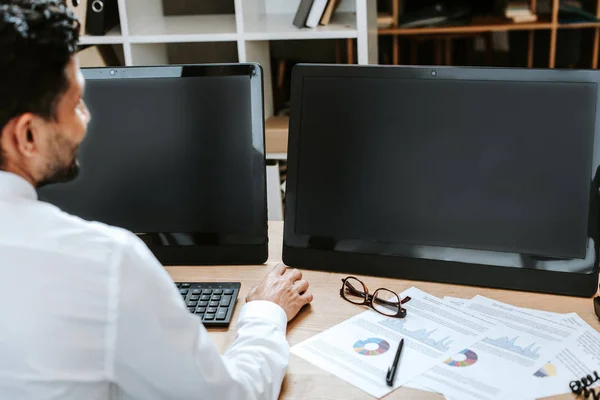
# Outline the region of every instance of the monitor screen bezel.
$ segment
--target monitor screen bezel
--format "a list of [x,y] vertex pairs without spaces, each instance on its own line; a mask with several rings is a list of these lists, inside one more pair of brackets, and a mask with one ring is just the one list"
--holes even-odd
[[[423,280],[459,283],[578,295],[595,293],[598,280],[598,202],[597,198],[598,178],[597,173],[600,162],[600,121],[596,117],[595,124],[593,158],[590,174],[591,189],[588,216],[588,237],[593,240],[593,265],[589,265],[589,272],[580,273],[544,269],[544,261],[530,255],[520,255],[527,263],[527,268],[514,268],[490,264],[462,262],[455,260],[435,260],[384,251],[363,252],[345,249],[341,251],[337,238],[313,238],[295,233],[298,176],[302,110],[303,80],[308,77],[363,78],[396,79],[513,81],[534,82],[580,82],[595,83],[597,92],[600,87],[597,71],[575,70],[550,70],[480,67],[452,67],[357,65],[297,64],[294,68],[292,76],[291,100],[292,108],[289,125],[288,160],[283,255],[285,264],[295,267],[377,275]],[[411,251],[411,245],[416,250],[423,246],[397,243],[407,249],[406,254],[418,254],[420,251]],[[600,115],[600,99],[596,104],[596,116]],[[363,241],[364,247],[368,247],[370,243]],[[567,284],[561,288],[561,281]],[[360,244],[361,240],[352,241]]]
[[174,265],[250,264],[263,264],[268,259],[268,235],[267,206],[265,136],[264,132],[263,71],[258,63],[218,63],[212,64],[162,65],[154,66],[99,67],[81,68],[85,81],[159,78],[180,79],[201,77],[248,76],[250,85],[252,130],[252,145],[262,158],[262,165],[255,169],[263,172],[253,183],[253,192],[259,194],[260,210],[255,210],[253,217],[261,221],[252,231],[241,234],[234,233],[210,234],[187,232],[150,233],[136,232],[163,264]]

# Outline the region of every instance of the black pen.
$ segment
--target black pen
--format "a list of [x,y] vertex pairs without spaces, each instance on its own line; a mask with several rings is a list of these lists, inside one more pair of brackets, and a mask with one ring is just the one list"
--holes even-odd
[[401,352],[403,347],[404,339],[401,339],[392,365],[388,370],[386,377],[386,382],[388,386],[393,386],[394,377],[396,372]]

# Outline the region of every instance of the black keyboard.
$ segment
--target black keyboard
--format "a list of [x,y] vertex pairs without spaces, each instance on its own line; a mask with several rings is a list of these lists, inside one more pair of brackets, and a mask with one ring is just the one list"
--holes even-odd
[[206,327],[228,327],[239,292],[240,286],[240,282],[175,282],[176,285],[190,312],[198,316]]

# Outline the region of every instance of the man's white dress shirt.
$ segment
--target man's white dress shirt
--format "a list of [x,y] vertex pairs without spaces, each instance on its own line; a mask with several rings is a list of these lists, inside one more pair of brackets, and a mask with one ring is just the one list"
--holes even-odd
[[0,400],[83,400],[128,399],[153,400],[190,399],[273,399],[278,397],[289,359],[289,348],[285,336],[287,317],[279,305],[265,301],[253,301],[242,306],[235,340],[224,355],[219,354],[198,318],[189,312],[169,275],[140,239],[130,232],[98,223],[91,223],[65,213],[52,205],[39,201],[34,187],[17,175],[0,171]]

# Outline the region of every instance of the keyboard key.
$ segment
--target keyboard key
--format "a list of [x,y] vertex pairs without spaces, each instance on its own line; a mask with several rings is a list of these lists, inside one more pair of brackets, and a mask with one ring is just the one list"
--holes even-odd
[[192,295],[200,295],[202,292],[202,290],[200,289],[193,289],[192,291]]
[[194,313],[195,309],[195,307],[188,307],[189,312]]
[[202,293],[202,294],[207,295],[211,295],[213,291],[211,290],[213,289],[204,289]]
[[226,295],[222,297],[220,304],[222,306],[229,306],[231,302],[232,296]]
[[175,283],[175,285],[178,289],[179,288],[181,284],[179,283]]
[[218,307],[219,305],[219,301],[211,301],[209,304],[210,307]]
[[213,320],[215,319],[215,315],[213,314],[205,314],[203,318],[205,320]]
[[183,288],[190,288],[191,284],[189,283],[182,283],[180,287]]
[[214,295],[219,295],[223,294],[223,290],[221,289],[215,289],[213,292]]
[[213,301],[219,301],[221,298],[221,296],[219,295],[213,295],[212,298]]
[[209,295],[202,295],[201,298],[202,301],[207,301],[211,300],[211,296]]
[[203,307],[208,307],[208,304],[210,304],[206,301],[200,301],[198,304],[198,306]]
[[192,295],[190,298],[191,301],[198,301],[200,298],[200,296],[196,296]]
[[224,294],[227,295],[232,295],[234,294],[234,290],[232,289],[226,289],[225,291],[224,289]]
[[209,313],[213,314],[217,312],[217,308],[215,307],[211,307],[207,308],[207,313]]
[[196,307],[197,305],[197,301],[188,301],[187,304],[188,307]]
[[227,314],[227,309],[225,308],[220,308],[217,314],[216,315],[216,319],[219,320],[223,320],[226,318]]
[[206,311],[206,307],[199,307],[196,309],[196,313],[205,313]]
[[180,294],[183,295],[187,295],[189,291],[188,289],[180,289]]

